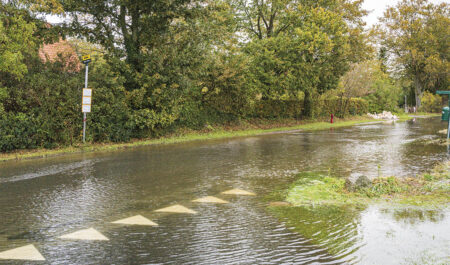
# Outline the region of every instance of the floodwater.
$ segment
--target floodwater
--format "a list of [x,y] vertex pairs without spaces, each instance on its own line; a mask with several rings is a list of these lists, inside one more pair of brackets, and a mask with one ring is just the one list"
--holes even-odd
[[[313,213],[301,208],[289,208],[291,218],[280,218],[269,210],[264,197],[278,187],[293,180],[293,174],[303,171],[322,171],[345,177],[354,174],[364,174],[370,177],[395,175],[400,176],[414,176],[449,158],[447,147],[422,142],[440,137],[437,132],[447,126],[437,118],[416,120],[402,123],[368,124],[339,129],[314,132],[300,132],[135,148],[106,153],[77,154],[54,158],[4,163],[0,164],[0,252],[27,245],[32,243],[47,261],[29,262],[24,264],[350,264],[408,264],[424,260],[433,264],[449,264],[450,234],[450,212],[449,208],[438,210],[407,208],[391,208],[375,205],[359,210],[326,208]],[[57,238],[62,235],[93,227],[110,240],[104,241],[70,240]],[[155,222],[159,226],[128,226],[114,224],[110,222],[139,214]],[[180,203],[198,214],[174,213],[160,213],[153,210]],[[195,203],[191,200],[205,196],[214,196],[230,202],[226,204]],[[225,195],[220,192],[236,188],[254,192],[257,196]],[[23,261],[0,260],[7,264],[23,264]]]

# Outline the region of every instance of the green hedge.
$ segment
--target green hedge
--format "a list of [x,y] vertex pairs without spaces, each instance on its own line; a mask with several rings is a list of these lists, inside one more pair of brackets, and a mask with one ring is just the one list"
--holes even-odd
[[[368,113],[368,103],[366,100],[359,98],[343,99],[343,100],[337,97],[330,99],[318,99],[313,102],[314,108],[314,116],[326,116],[333,114],[340,117],[350,115],[363,115]],[[304,104],[302,100],[262,100],[255,104],[255,106],[251,116],[261,118],[301,118]]]
[[326,116],[332,114],[339,117],[342,117],[350,115],[363,115],[368,113],[368,109],[369,105],[365,99],[359,98],[342,99],[338,97],[334,97],[336,98],[322,100],[316,105],[316,109],[319,116]]
[[263,100],[256,103],[254,107],[253,111],[251,115],[252,117],[265,118],[300,118],[303,107],[303,101],[299,100]]
[[421,107],[420,105],[419,111],[435,113],[439,113],[441,112],[444,105],[442,103],[442,97],[438,95],[435,95],[431,93],[426,91],[422,96],[421,99]]

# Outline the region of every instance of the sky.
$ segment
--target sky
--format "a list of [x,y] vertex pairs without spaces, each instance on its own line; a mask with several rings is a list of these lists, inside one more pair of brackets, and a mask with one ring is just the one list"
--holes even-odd
[[[367,26],[371,26],[377,23],[378,21],[378,17],[381,17],[388,6],[394,6],[399,2],[402,0],[365,0],[363,4],[363,8],[372,12],[367,16],[366,15],[365,21],[367,22]],[[58,23],[62,21],[62,19],[56,16],[47,16],[47,20],[51,23]],[[431,3],[438,4],[444,2],[450,3],[450,0],[430,0]]]
[[[367,10],[372,11],[365,19],[367,26],[371,26],[377,23],[378,21],[378,17],[381,17],[388,6],[395,6],[401,0],[365,0],[363,4],[363,8]],[[429,1],[435,4],[439,4],[445,2],[450,3],[450,0],[431,0]]]

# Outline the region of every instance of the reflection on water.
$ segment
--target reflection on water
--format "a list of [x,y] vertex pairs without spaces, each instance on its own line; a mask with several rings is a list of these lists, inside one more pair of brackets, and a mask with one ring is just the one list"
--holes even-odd
[[399,209],[392,209],[377,205],[372,205],[363,210],[346,207],[327,206],[315,207],[274,207],[270,210],[296,232],[310,239],[315,244],[326,249],[341,261],[350,264],[399,264],[423,258],[431,259],[441,264],[449,263],[448,251],[450,247],[450,219],[448,215],[449,209],[443,210],[425,210],[405,208]]
[[[388,210],[373,206],[362,213],[359,228],[359,232],[363,237],[364,244],[359,251],[363,264],[400,264],[405,261],[420,257],[424,253],[428,253],[430,259],[436,259],[441,265],[450,262],[448,254],[450,247],[450,219],[448,215],[449,209],[445,210],[445,215],[442,210],[438,212],[430,211],[420,211],[416,209],[408,210],[400,210],[401,218],[398,214],[399,210]],[[416,216],[428,216],[424,218]]]
[[[436,136],[443,125],[436,119],[418,120],[414,122],[386,124],[371,124],[328,131],[291,133],[160,146],[152,146],[107,153],[81,154],[56,158],[4,163],[0,165],[0,251],[34,243],[51,264],[76,264],[129,263],[200,264],[269,264],[292,263],[302,264],[317,263],[327,264],[352,263],[370,264],[371,259],[384,264],[407,257],[410,251],[417,253],[432,246],[438,258],[443,258],[439,251],[448,247],[448,211],[416,213],[369,208],[362,211],[355,209],[324,209],[318,212],[308,212],[301,209],[291,214],[297,219],[305,222],[305,229],[292,231],[289,221],[282,222],[266,211],[266,203],[259,200],[278,186],[291,181],[294,173],[302,171],[330,171],[343,177],[359,172],[375,178],[378,174],[386,175],[413,176],[447,158],[446,146],[415,144],[416,139]],[[93,226],[111,240],[106,242],[86,242],[57,240],[57,236]],[[140,214],[158,223],[158,227],[126,227],[109,224],[110,222],[132,216]],[[168,214],[154,213],[155,209],[178,203],[197,211],[198,215]],[[231,204],[219,205],[194,204],[190,200],[209,195],[229,200]],[[259,197],[224,196],[219,193],[234,187],[256,192]],[[396,242],[409,241],[398,246],[390,243],[392,255],[377,255],[384,240]],[[424,245],[416,244],[420,239]]]
[[356,263],[360,258],[356,255],[352,254],[361,247],[361,239],[357,229],[360,221],[360,210],[350,207],[332,207],[321,206],[316,208],[302,207],[273,207],[270,210],[295,231],[311,240],[312,243],[326,249],[334,256],[347,263]]

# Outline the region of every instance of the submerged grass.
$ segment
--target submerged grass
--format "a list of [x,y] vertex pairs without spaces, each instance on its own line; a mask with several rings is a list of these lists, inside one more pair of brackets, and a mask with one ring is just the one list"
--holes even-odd
[[8,153],[0,153],[0,161],[18,160],[47,157],[73,153],[79,153],[99,151],[108,151],[141,146],[179,143],[202,140],[207,140],[228,138],[261,135],[294,130],[311,131],[344,127],[369,122],[376,121],[366,116],[357,116],[346,119],[338,119],[332,124],[326,121],[300,121],[291,119],[271,121],[269,120],[254,120],[231,125],[211,127],[198,131],[183,129],[164,137],[152,139],[135,140],[125,143],[108,143],[82,144],[55,149],[45,149],[25,150]]
[[[285,223],[287,227],[300,234],[312,243],[325,249],[329,253],[345,262],[351,264],[357,262],[357,257],[352,255],[362,246],[361,235],[358,228],[362,211],[368,208],[370,204],[381,203],[385,206],[388,202],[386,211],[393,211],[396,218],[404,220],[411,220],[427,218],[434,220],[436,212],[440,211],[442,207],[446,207],[450,201],[450,162],[448,161],[435,167],[432,171],[415,178],[405,178],[401,179],[396,177],[376,178],[373,182],[371,187],[350,192],[346,190],[344,179],[313,172],[304,172],[297,175],[295,181],[289,186],[285,186],[283,190],[278,190],[268,196],[268,200],[286,200],[287,204],[275,203],[269,203],[268,211]],[[442,264],[441,263],[414,263],[412,264]]]
[[376,202],[379,203],[402,204],[406,205],[440,207],[450,203],[450,162],[446,162],[439,165],[430,172],[419,177],[411,178],[381,177],[374,179],[371,186],[367,188],[362,188],[355,191],[348,191],[345,187],[345,179],[333,177],[317,173],[308,172],[299,174],[297,179],[289,188],[285,193],[286,195],[285,200],[295,206],[338,205],[365,205]]
[[402,112],[400,113],[395,113],[395,114],[399,119],[399,121],[404,121],[409,120],[416,117],[436,117],[441,116],[441,113],[427,113],[423,112],[411,113],[406,113]]

